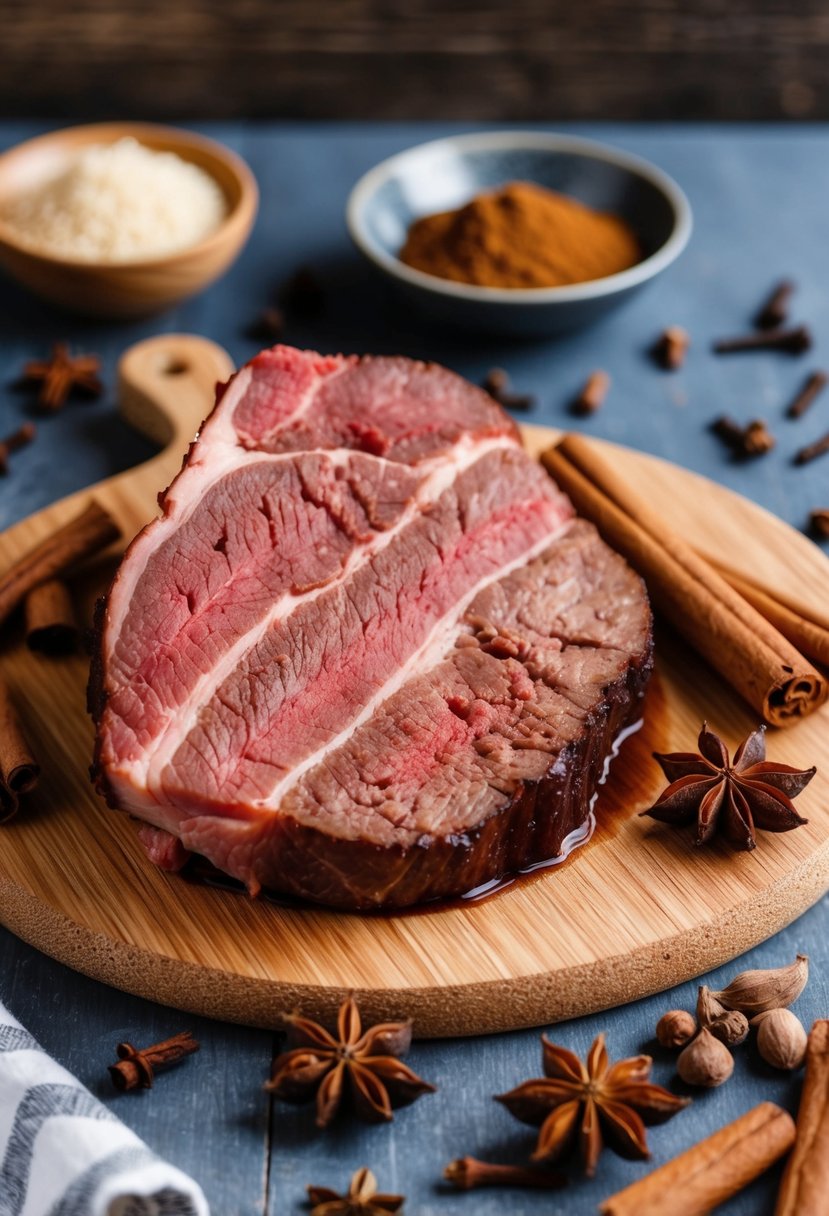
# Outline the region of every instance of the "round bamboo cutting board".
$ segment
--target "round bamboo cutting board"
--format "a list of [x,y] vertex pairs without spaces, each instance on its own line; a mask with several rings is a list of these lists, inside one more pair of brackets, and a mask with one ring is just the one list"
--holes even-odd
[[[784,835],[762,834],[755,853],[733,855],[724,846],[693,851],[689,837],[637,816],[665,784],[650,751],[688,749],[705,717],[732,747],[756,724],[751,713],[703,662],[670,635],[657,637],[657,673],[645,706],[645,726],[624,743],[597,805],[597,833],[566,864],[529,876],[484,901],[395,916],[360,916],[284,906],[163,873],[147,862],[128,817],[107,810],[88,782],[93,729],[84,709],[87,660],[47,660],[30,654],[14,634],[0,653],[0,662],[44,767],[41,783],[16,819],[0,829],[0,920],[23,939],[70,966],[111,985],[186,1010],[259,1026],[276,1026],[281,1011],[299,1006],[313,1016],[329,1017],[346,991],[354,990],[369,1019],[412,1015],[418,1036],[471,1034],[546,1023],[623,1003],[706,971],[775,933],[829,889],[829,709],[786,731],[768,733],[770,757],[801,767],[818,764],[818,774],[797,803],[809,825]],[[232,370],[227,354],[202,338],[173,335],[150,339],[127,352],[120,367],[122,412],[166,447],[148,463],[56,504],[12,528],[0,540],[0,563],[5,566],[94,498],[116,516],[127,539],[154,514],[157,492],[171,480],[200,420],[212,404],[214,383]],[[752,579],[792,589],[791,603],[819,617],[829,599],[829,562],[812,543],[758,507],[705,479],[628,449],[612,448],[613,458],[693,544]],[[85,581],[88,598],[105,587],[112,560],[99,563]],[[556,436],[548,429],[527,427],[526,443],[538,453]]]

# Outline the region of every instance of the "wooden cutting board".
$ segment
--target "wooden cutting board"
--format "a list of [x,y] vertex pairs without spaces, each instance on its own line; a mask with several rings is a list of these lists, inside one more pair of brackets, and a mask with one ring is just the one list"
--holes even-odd
[[[826,709],[786,732],[769,732],[769,755],[800,767],[817,763],[820,772],[797,803],[809,826],[781,836],[762,835],[755,853],[731,855],[725,847],[693,851],[689,837],[637,816],[664,784],[650,751],[688,749],[705,716],[732,747],[755,723],[751,713],[703,662],[671,636],[658,637],[657,673],[646,703],[644,727],[625,742],[597,806],[598,830],[568,863],[530,876],[481,902],[398,916],[361,916],[283,906],[163,873],[147,862],[128,818],[106,809],[88,782],[93,729],[83,707],[88,662],[81,657],[56,661],[35,657],[13,636],[0,653],[0,665],[21,707],[44,768],[41,784],[16,820],[0,830],[0,918],[15,934],[71,967],[121,989],[193,1012],[260,1026],[275,1026],[280,1011],[300,1006],[312,1015],[330,1017],[346,990],[354,990],[370,1019],[412,1014],[419,1036],[464,1035],[551,1022],[625,1002],[702,973],[758,943],[798,916],[829,888],[829,713]],[[148,463],[56,504],[12,528],[0,540],[0,566],[4,566],[95,497],[117,517],[128,538],[154,514],[157,492],[169,482],[213,396],[213,385],[232,370],[227,354],[202,338],[170,335],[131,348],[120,365],[122,413],[167,447]],[[760,508],[707,480],[645,455],[614,446],[613,457],[692,543],[776,588],[798,588],[792,600],[820,615],[829,603],[829,561],[811,542]],[[555,437],[549,429],[526,427],[527,445],[538,452]],[[88,594],[104,588],[112,562],[99,564],[88,580]]]

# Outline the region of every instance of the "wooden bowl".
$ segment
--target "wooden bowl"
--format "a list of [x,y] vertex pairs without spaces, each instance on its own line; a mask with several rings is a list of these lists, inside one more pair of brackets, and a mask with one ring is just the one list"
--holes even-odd
[[207,171],[215,180],[227,199],[227,214],[219,226],[203,240],[180,251],[154,258],[113,263],[92,262],[44,253],[24,241],[0,217],[0,265],[36,295],[67,310],[103,318],[138,318],[157,313],[204,289],[229,267],[246,242],[258,207],[258,191],[254,175],[243,160],[221,144],[185,130],[150,124],[117,122],[86,125],[64,129],[29,140],[0,155],[0,210],[4,200],[35,186],[59,170],[72,154],[87,145],[112,143],[129,135],[152,150],[172,152]]

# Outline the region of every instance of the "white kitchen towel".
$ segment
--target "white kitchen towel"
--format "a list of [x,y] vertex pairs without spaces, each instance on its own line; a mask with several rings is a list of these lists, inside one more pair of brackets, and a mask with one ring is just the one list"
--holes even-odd
[[0,1216],[209,1216],[209,1209],[201,1188],[181,1171],[160,1159],[131,1131],[70,1074],[46,1054],[32,1036],[10,1015],[0,1000]]

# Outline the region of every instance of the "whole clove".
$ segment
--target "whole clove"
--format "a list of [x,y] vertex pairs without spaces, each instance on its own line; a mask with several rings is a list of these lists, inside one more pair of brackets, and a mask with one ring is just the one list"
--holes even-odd
[[786,410],[786,416],[791,419],[798,419],[805,413],[829,381],[829,375],[822,371],[816,371],[809,376]]
[[762,329],[772,329],[783,325],[787,319],[790,299],[795,289],[795,283],[789,280],[782,280],[772,291],[763,304],[755,319],[755,325]]
[[803,465],[829,452],[829,431],[817,440],[810,444],[798,450],[793,459],[794,465]]
[[829,539],[829,508],[815,508],[810,512],[809,521],[809,529],[813,535],[821,539]]
[[285,328],[285,317],[282,310],[274,306],[265,308],[260,314],[247,328],[246,335],[253,340],[259,342],[276,343],[282,338]]
[[661,335],[653,347],[653,354],[657,363],[666,370],[677,370],[683,365],[690,345],[690,337],[686,330],[679,326],[669,326]]
[[751,420],[744,429],[743,446],[746,455],[751,456],[762,455],[773,449],[776,441],[769,431],[765,422],[761,420]]
[[810,331],[805,325],[789,329],[777,328],[762,332],[717,340],[713,345],[714,353],[723,354],[763,350],[777,350],[793,354],[805,353],[812,345],[812,336]]
[[458,1189],[469,1190],[484,1187],[512,1187],[534,1189],[559,1189],[567,1182],[563,1173],[537,1168],[484,1162],[472,1157],[468,1156],[450,1162],[443,1171],[444,1178]]
[[279,293],[279,303],[289,316],[293,316],[303,319],[314,319],[325,309],[325,291],[319,278],[310,266],[300,266],[284,283]]
[[25,423],[0,442],[0,474],[6,474],[8,470],[8,464],[9,456],[33,441],[36,435],[36,426],[32,423]]
[[483,386],[486,392],[504,408],[519,411],[525,411],[530,409],[534,406],[536,399],[534,395],[515,393],[512,389],[509,374],[502,368],[493,368],[487,374],[483,382]]
[[166,1068],[198,1050],[200,1045],[190,1032],[182,1032],[167,1040],[140,1050],[127,1042],[119,1043],[116,1048],[118,1063],[107,1067],[115,1088],[122,1092],[138,1088],[152,1088],[156,1070]]
[[602,370],[596,370],[589,377],[581,391],[571,404],[571,412],[578,416],[589,416],[598,411],[603,405],[610,387],[611,381],[609,375]]
[[719,438],[739,457],[746,458],[762,455],[773,449],[775,445],[775,439],[769,431],[765,422],[761,420],[753,420],[743,427],[727,416],[722,416],[711,423],[711,430]]

